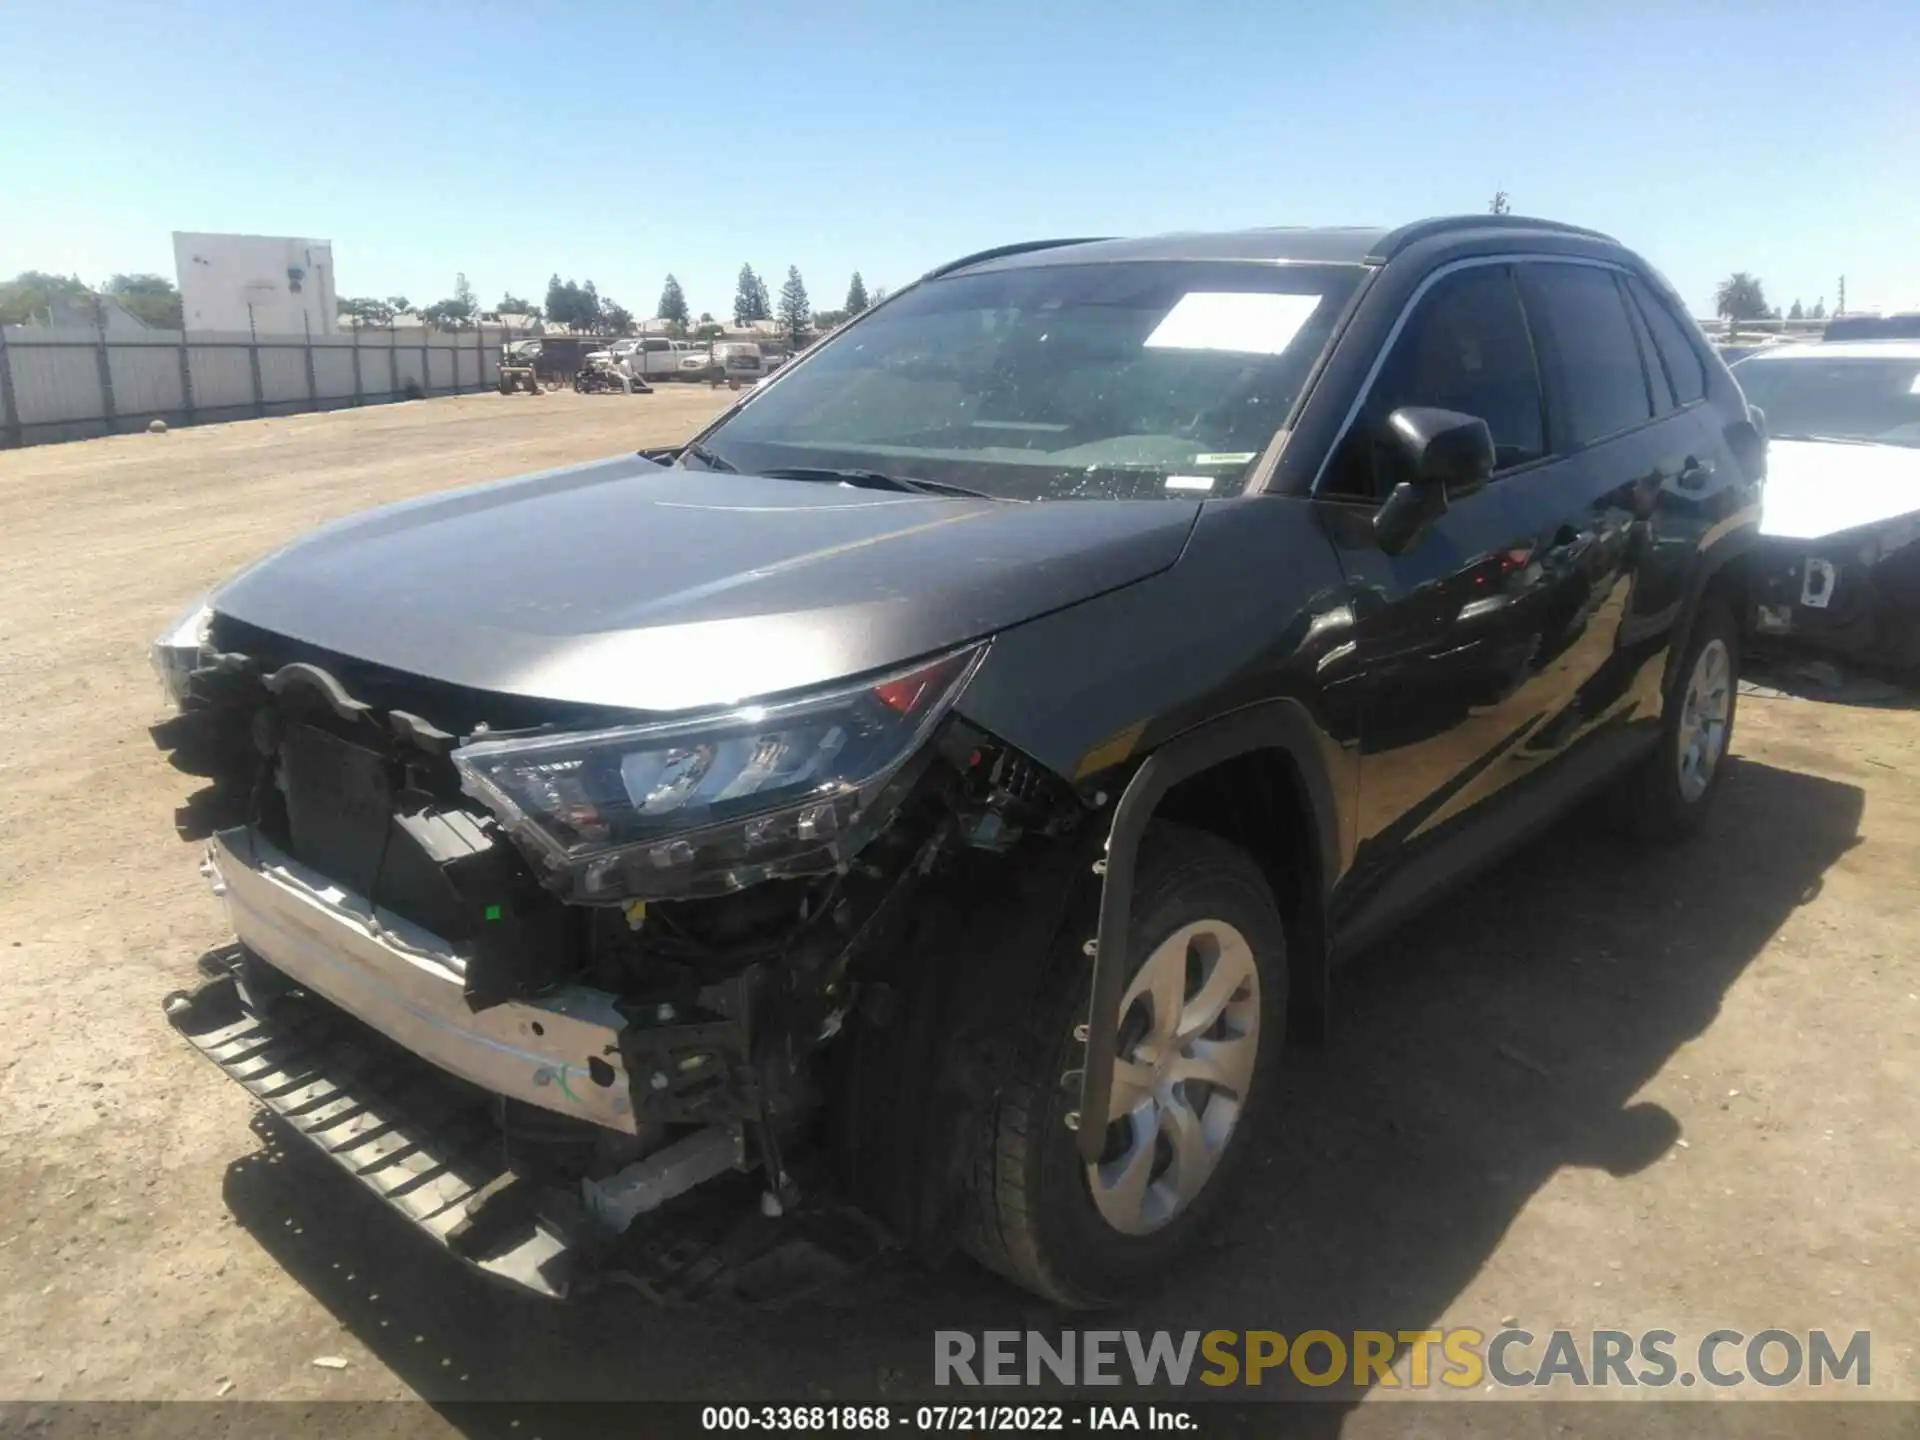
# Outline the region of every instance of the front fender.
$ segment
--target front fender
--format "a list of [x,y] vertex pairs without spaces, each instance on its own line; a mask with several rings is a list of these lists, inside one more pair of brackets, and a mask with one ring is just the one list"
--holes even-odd
[[[1339,812],[1315,725],[1304,706],[1289,698],[1255,704],[1187,731],[1159,747],[1136,769],[1114,808],[1103,859],[1095,867],[1103,876],[1096,934],[1090,942],[1093,971],[1078,1114],[1105,1115],[1110,1095],[1121,998],[1129,971],[1128,943],[1135,872],[1141,841],[1163,797],[1179,782],[1238,756],[1261,750],[1279,750],[1292,761],[1303,781],[1322,890],[1340,870]],[[1325,1000],[1327,957],[1323,946],[1320,954],[1291,957],[1309,968],[1304,978],[1317,998]],[[1084,1160],[1096,1162],[1104,1144],[1103,1127],[1081,1124],[1077,1142]]]
[[[1684,594],[1681,613],[1668,652],[1661,693],[1664,698],[1673,695],[1678,673],[1691,641],[1692,630],[1710,593],[1725,586],[1733,575],[1756,554],[1760,541],[1760,502],[1755,499],[1712,527],[1703,538]],[[1734,622],[1744,628],[1749,618],[1737,607]]]

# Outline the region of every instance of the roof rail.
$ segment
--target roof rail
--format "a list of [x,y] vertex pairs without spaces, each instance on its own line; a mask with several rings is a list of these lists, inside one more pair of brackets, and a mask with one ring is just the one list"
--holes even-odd
[[1368,263],[1383,263],[1417,242],[1453,231],[1489,229],[1554,232],[1581,236],[1617,244],[1613,237],[1592,229],[1552,220],[1508,214],[1469,214],[1426,219],[1401,226],[1383,236],[1367,257]]
[[924,280],[939,277],[975,264],[1010,256],[1053,248],[1098,242],[1113,237],[1071,237],[1020,242],[998,246],[965,256],[934,268],[920,278]]

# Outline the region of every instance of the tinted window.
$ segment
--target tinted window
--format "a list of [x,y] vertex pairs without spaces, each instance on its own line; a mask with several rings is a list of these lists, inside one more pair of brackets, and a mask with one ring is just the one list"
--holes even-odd
[[1650,386],[1655,414],[1667,414],[1677,407],[1666,372],[1647,324],[1639,308],[1632,300],[1628,298],[1626,307],[1640,353],[1643,371]]
[[1653,412],[1639,351],[1625,306],[1611,270],[1585,265],[1537,264],[1522,269],[1529,315],[1544,329],[1557,364],[1558,398],[1565,410],[1571,441],[1576,445],[1588,444],[1650,420]]
[[1488,265],[1468,268],[1444,277],[1427,291],[1402,329],[1322,487],[1332,494],[1382,498],[1400,478],[1392,472],[1392,456],[1375,442],[1381,426],[1391,411],[1404,406],[1429,406],[1459,411],[1485,420],[1494,439],[1498,467],[1505,469],[1537,459],[1546,454],[1541,388],[1533,347],[1508,267]]
[[1629,278],[1628,286],[1646,320],[1678,404],[1684,405],[1705,398],[1705,371],[1696,347],[1670,309],[1638,278]]

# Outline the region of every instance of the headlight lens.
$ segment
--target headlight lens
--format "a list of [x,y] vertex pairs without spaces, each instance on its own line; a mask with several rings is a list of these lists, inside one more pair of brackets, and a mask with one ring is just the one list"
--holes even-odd
[[214,612],[208,600],[203,597],[185,610],[161,634],[150,647],[150,658],[168,701],[176,710],[184,705],[188,692],[188,677],[204,663]]
[[886,784],[917,751],[953,702],[984,651],[976,646],[852,687],[716,716],[590,732],[474,741],[452,754],[464,788],[499,817],[558,894],[585,903],[722,894],[775,875],[823,872],[858,850],[887,818]]

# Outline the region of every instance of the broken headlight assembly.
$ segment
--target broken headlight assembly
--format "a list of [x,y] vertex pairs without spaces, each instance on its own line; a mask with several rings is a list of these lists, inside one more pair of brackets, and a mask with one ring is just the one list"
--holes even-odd
[[586,732],[476,739],[452,753],[464,790],[492,810],[562,899],[594,903],[720,895],[774,876],[824,872],[850,856],[884,824],[896,798],[888,784],[922,748],[975,669],[985,647],[976,646],[853,685],[705,717]]
[[188,693],[188,681],[191,674],[203,664],[207,649],[214,613],[208,599],[202,598],[182,612],[150,646],[150,659],[169,703],[177,710],[183,707]]

